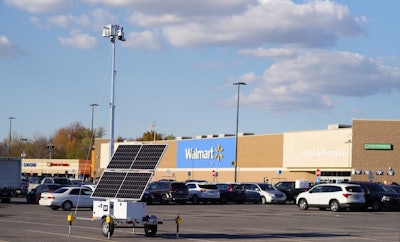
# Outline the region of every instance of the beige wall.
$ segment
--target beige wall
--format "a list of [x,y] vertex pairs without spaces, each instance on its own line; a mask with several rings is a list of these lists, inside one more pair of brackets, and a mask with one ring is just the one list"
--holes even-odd
[[351,144],[347,141],[351,138],[352,128],[342,128],[338,129],[334,129],[311,131],[298,132],[284,133],[284,147],[283,166],[289,168],[305,168],[314,170],[328,168],[334,168],[349,169],[351,166],[350,160],[351,148]]

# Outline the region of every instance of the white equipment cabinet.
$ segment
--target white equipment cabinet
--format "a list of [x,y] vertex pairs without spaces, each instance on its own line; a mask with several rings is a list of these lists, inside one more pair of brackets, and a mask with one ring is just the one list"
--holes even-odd
[[157,231],[157,225],[163,222],[153,215],[146,215],[146,203],[142,202],[130,202],[114,200],[108,200],[104,201],[94,201],[93,206],[93,219],[102,219],[101,231],[104,236],[109,237],[113,234],[115,227],[136,228],[144,228],[145,236],[150,237],[154,237]]

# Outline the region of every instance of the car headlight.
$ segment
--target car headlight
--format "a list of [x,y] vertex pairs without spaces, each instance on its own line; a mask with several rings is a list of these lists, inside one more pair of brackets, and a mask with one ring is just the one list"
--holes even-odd
[[383,202],[390,202],[392,200],[390,196],[383,196],[382,199]]

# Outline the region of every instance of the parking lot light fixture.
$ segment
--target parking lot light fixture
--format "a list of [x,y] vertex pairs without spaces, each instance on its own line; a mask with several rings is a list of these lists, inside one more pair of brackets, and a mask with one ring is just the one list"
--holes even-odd
[[236,123],[235,142],[235,152],[234,171],[234,182],[237,182],[238,170],[238,161],[237,157],[238,151],[238,135],[239,117],[239,105],[240,87],[242,85],[248,85],[244,82],[235,82],[237,83],[233,83],[233,85],[237,85],[237,102]]
[[112,44],[112,68],[111,89],[110,114],[110,150],[109,154],[110,160],[113,155],[114,151],[114,116],[115,110],[114,99],[115,101],[114,95],[115,77],[116,73],[115,68],[115,40],[116,38],[121,41],[125,41],[126,40],[124,36],[123,27],[122,27],[118,25],[111,25],[111,24],[103,27],[103,32],[102,36],[105,37],[109,38]]

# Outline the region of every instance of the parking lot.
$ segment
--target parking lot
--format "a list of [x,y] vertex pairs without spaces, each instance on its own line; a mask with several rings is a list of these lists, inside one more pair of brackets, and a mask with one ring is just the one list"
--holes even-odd
[[[158,232],[154,238],[145,237],[143,228],[136,228],[134,233],[132,228],[116,228],[112,237],[108,238],[102,235],[100,229],[100,221],[91,220],[92,213],[91,209],[80,209],[69,212],[60,210],[54,211],[47,207],[43,207],[36,204],[26,204],[25,198],[14,198],[10,204],[0,204],[0,241],[102,241],[155,241],[175,240],[196,241],[226,241],[230,240],[243,241],[383,241],[400,241],[400,227],[399,212],[340,212],[322,211],[315,209],[303,211],[293,204],[278,205],[240,204],[214,205],[208,204],[193,205],[189,204],[183,205],[172,204],[168,205],[147,205],[147,213],[155,215],[159,218],[164,220],[164,224],[158,226]],[[67,217],[72,212],[76,217],[70,228]],[[182,219],[178,234],[175,218],[179,215]]]

